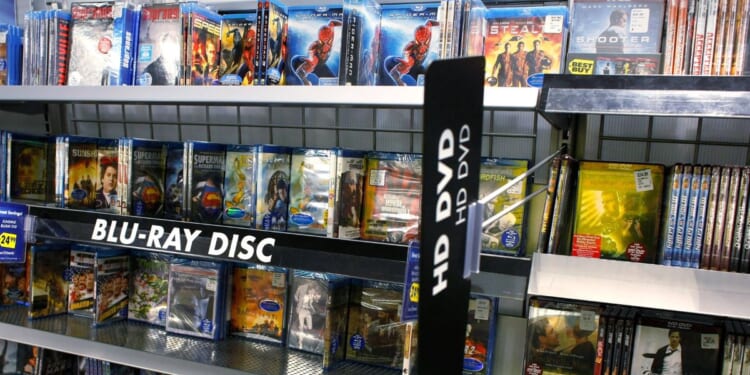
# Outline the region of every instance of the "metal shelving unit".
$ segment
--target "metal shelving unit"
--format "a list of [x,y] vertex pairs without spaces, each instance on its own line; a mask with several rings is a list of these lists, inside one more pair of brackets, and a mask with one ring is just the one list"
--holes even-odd
[[123,321],[93,328],[91,319],[70,315],[61,315],[33,320],[28,320],[25,306],[0,310],[0,330],[4,339],[31,345],[38,345],[55,350],[169,374],[211,374],[224,375],[245,374],[268,375],[311,375],[324,373],[335,375],[396,375],[400,371],[353,363],[343,363],[329,371],[323,371],[321,356],[231,336],[221,341],[212,341],[165,333],[163,329],[145,324]]

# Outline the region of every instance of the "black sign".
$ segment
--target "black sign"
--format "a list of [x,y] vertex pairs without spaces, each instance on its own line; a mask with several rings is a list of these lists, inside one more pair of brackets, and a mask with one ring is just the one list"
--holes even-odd
[[424,118],[422,224],[420,267],[418,370],[424,374],[458,374],[462,372],[470,282],[463,278],[463,269],[469,204],[477,200],[482,130],[484,57],[474,57],[431,62],[426,78],[424,108]]

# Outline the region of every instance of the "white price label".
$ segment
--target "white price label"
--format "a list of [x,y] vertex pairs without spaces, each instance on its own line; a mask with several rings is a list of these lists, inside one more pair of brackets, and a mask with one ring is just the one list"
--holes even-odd
[[490,316],[490,301],[485,299],[477,299],[476,302],[474,317],[477,320],[489,320]]
[[701,334],[701,349],[715,350],[713,349],[718,350],[719,348],[719,335],[717,334]]
[[546,15],[543,28],[543,33],[558,33],[558,34],[563,32],[564,24],[564,15]]
[[372,186],[384,186],[385,182],[386,170],[379,170],[375,169],[377,170],[372,170],[370,171],[369,180],[369,185]]
[[582,331],[592,331],[596,330],[596,313],[593,311],[582,311],[580,316],[579,325]]
[[649,24],[650,8],[637,8],[631,10],[629,33],[647,33],[649,29]]
[[654,187],[652,175],[650,169],[645,169],[643,170],[635,171],[634,174],[636,191],[638,192],[653,191]]
[[206,282],[206,290],[213,292],[215,292],[217,289],[217,280],[215,279],[207,279]]
[[285,279],[286,279],[286,275],[284,273],[276,272],[277,273],[273,273],[272,280],[272,286],[275,288],[284,288],[286,284]]

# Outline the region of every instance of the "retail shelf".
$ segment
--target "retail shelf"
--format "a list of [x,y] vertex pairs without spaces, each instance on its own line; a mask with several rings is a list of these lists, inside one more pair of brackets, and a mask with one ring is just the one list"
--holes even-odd
[[549,121],[559,127],[567,127],[569,116],[576,114],[606,114],[738,118],[750,118],[750,77],[688,76],[599,76],[545,75],[543,88],[540,93],[539,110]]
[[[224,375],[243,374],[276,375],[286,374],[303,375],[324,373],[320,356],[286,349],[280,346],[265,344],[231,336],[221,341],[212,341],[165,333],[163,329],[145,324],[123,321],[99,327],[93,327],[90,319],[69,315],[62,315],[34,320],[27,320],[27,309],[22,306],[0,310],[0,331],[4,339],[103,360],[170,374],[211,374]],[[380,368],[354,363],[344,363],[325,374],[358,375],[397,374],[401,371]]]
[[546,254],[534,254],[529,280],[528,294],[532,295],[608,303],[743,319],[750,319],[750,311],[747,307],[747,302],[750,297],[750,274],[743,274],[618,261]]
[[[64,240],[97,245],[124,247],[214,260],[263,263],[297,269],[335,273],[362,278],[402,282],[404,277],[407,246],[399,244],[354,240],[345,240],[285,232],[274,232],[237,227],[130,216],[123,216],[98,212],[38,206],[29,206],[29,215],[34,217],[33,233],[37,239]],[[522,258],[496,256],[484,254],[481,261],[481,271],[494,274],[493,278],[514,277],[526,278],[530,269],[530,260]],[[505,290],[502,283],[490,289],[502,293],[516,293],[515,289]],[[249,247],[241,248],[242,239],[246,239]],[[253,252],[246,250],[252,245]],[[174,237],[169,239],[171,233]]]
[[[401,107],[421,107],[423,103],[423,87],[403,87],[325,86],[310,87],[294,86],[213,86],[209,87],[191,86],[160,86],[156,91],[154,87],[141,86],[113,87],[25,86],[0,86],[0,101],[6,105],[29,103],[107,103],[213,105],[264,105],[344,106]],[[486,88],[484,98],[485,108],[503,108],[515,110],[522,109],[532,110],[536,107],[539,90],[535,88]]]

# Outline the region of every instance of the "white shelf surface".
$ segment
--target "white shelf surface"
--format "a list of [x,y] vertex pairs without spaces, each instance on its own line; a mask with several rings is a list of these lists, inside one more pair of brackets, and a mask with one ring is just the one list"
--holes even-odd
[[554,297],[585,301],[608,303],[743,319],[750,319],[750,311],[748,303],[750,299],[750,274],[743,274],[628,262],[546,254],[534,254],[529,280],[528,295]]
[[[196,86],[138,86],[104,87],[36,86],[0,86],[0,102],[10,103],[25,102],[58,103],[131,103],[164,104],[170,103],[199,105],[224,104],[291,105],[332,106],[350,105],[355,106],[414,107],[422,107],[424,94],[422,87],[350,86],[318,86],[314,87],[292,86],[212,86],[208,87]],[[485,88],[484,108],[528,109],[532,110],[536,107],[539,91],[535,88]]]

